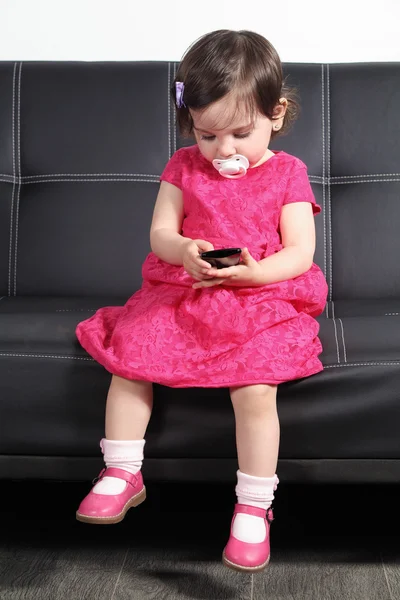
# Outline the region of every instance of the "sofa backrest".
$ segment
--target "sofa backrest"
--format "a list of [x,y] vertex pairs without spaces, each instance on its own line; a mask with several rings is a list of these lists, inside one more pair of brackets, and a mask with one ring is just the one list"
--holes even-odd
[[[98,63],[48,62],[2,62],[0,71],[0,295],[69,296],[129,295],[141,286],[141,264],[149,250],[149,228],[160,175],[169,158],[177,148],[192,141],[182,140],[176,130],[174,112],[169,93],[177,64],[165,62],[120,62]],[[277,140],[271,147],[295,154],[306,163],[316,198],[323,207],[322,215],[317,217],[317,262],[326,274],[332,299],[389,298],[400,297],[399,257],[400,189],[400,63],[377,64],[284,64],[289,84],[298,88],[303,112],[290,134]]]

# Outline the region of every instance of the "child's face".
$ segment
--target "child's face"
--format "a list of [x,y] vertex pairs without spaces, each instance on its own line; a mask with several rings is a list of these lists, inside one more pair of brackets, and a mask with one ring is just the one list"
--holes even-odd
[[202,154],[210,162],[215,159],[225,159],[235,154],[244,155],[249,161],[251,167],[259,165],[270,157],[272,153],[268,149],[272,131],[273,122],[263,115],[259,114],[253,122],[244,108],[238,110],[237,104],[234,98],[227,96],[213,103],[203,110],[190,110],[193,121],[195,138]]

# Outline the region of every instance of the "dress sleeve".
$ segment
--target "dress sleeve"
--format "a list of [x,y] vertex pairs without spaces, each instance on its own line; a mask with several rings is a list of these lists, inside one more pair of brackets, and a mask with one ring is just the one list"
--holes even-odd
[[180,189],[182,189],[183,158],[181,150],[176,151],[168,162],[165,168],[160,177],[160,181],[165,181],[174,185]]
[[321,212],[321,206],[317,204],[308,178],[306,165],[300,161],[297,162],[299,163],[294,166],[290,174],[284,198],[283,205],[298,202],[310,202],[312,205],[314,215]]

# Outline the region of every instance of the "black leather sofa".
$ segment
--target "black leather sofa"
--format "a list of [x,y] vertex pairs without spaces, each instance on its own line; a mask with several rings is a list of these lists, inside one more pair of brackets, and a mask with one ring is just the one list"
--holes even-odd
[[[160,174],[170,155],[185,142],[177,134],[169,91],[177,65],[165,62],[131,63],[2,63],[0,70],[0,478],[87,480],[96,475],[102,463],[98,442],[103,434],[105,398],[111,376],[82,350],[75,337],[75,325],[103,305],[122,304],[141,285],[141,265],[149,249],[149,227]],[[282,385],[278,393],[281,424],[280,479],[289,482],[394,482],[400,478],[400,63],[382,64],[285,64],[290,83],[298,88],[302,102],[302,114],[291,133],[272,145],[299,156],[308,165],[311,184],[324,213],[316,218],[318,237],[316,261],[325,272],[329,285],[329,303],[320,319],[324,372],[308,379]],[[155,408],[147,436],[145,476],[152,480],[233,481],[236,465],[233,412],[226,389],[170,389],[155,385]]]

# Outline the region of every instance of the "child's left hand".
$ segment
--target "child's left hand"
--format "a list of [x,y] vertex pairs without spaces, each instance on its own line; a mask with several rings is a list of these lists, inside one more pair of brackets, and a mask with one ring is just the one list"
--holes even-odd
[[263,270],[261,266],[251,255],[247,248],[243,248],[241,258],[243,259],[239,265],[218,269],[211,267],[207,275],[214,278],[196,282],[191,286],[195,289],[219,285],[234,286],[252,286],[263,285],[262,277],[263,275]]

